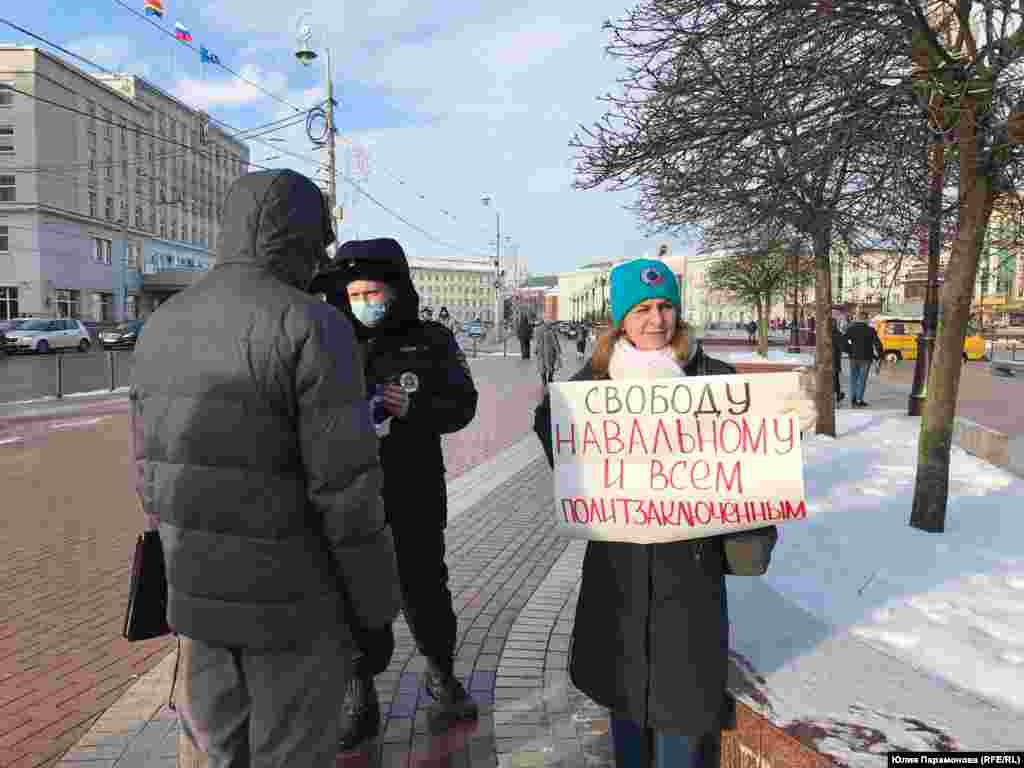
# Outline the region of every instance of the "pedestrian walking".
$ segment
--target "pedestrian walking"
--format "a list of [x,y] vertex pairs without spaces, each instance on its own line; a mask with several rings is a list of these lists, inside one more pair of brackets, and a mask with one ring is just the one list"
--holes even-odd
[[178,635],[182,680],[176,704],[183,732],[212,768],[256,765],[322,768],[335,765],[343,694],[352,673],[352,629],[389,627],[401,604],[393,543],[380,495],[382,475],[352,323],[306,291],[334,236],[323,195],[311,180],[287,169],[246,174],[232,184],[226,197],[216,265],[196,283],[163,303],[150,317],[135,349],[130,401],[137,490],[149,527],[159,527],[168,581],[167,621]]
[[748,342],[752,345],[754,344],[756,339],[757,325],[756,321],[752,320],[747,323],[746,328],[748,335]]
[[583,360],[585,356],[588,342],[589,330],[585,324],[581,323],[577,325],[577,337],[576,344],[578,356],[578,360]]
[[840,377],[842,370],[842,358],[846,346],[843,335],[840,331],[837,320],[833,318],[831,321],[831,335],[833,351],[833,374],[834,392],[837,403],[841,403],[845,398],[845,394],[841,388]]
[[[353,320],[357,336],[363,342],[367,383],[379,393],[392,417],[387,435],[380,441],[380,458],[384,473],[383,496],[388,520],[394,534],[404,614],[417,646],[427,661],[422,683],[432,701],[429,713],[434,727],[477,717],[477,705],[453,673],[457,628],[445,561],[445,537],[447,502],[441,435],[457,431],[468,425],[475,416],[478,396],[466,359],[452,334],[440,323],[419,320],[417,295],[404,251],[395,239],[385,238],[345,242],[339,249],[335,267],[317,281],[330,302]],[[358,650],[355,673],[346,695],[341,748],[349,751],[380,733],[380,709],[373,678],[387,669],[395,643],[392,627],[375,626],[355,631]]]
[[[765,572],[777,534],[774,526],[751,531],[655,545],[589,540],[584,561],[569,661],[570,679],[580,690],[611,711],[611,732],[616,764],[624,768],[712,768],[718,735],[725,715],[728,650],[728,622],[724,574],[753,575]],[[681,317],[678,285],[672,272],[660,261],[638,259],[618,266],[611,271],[610,290],[613,326],[597,341],[591,358],[572,379],[576,381],[717,375],[736,373],[732,366],[706,356]],[[547,395],[535,411],[535,429],[552,466],[550,399]]]
[[529,360],[531,351],[530,347],[533,334],[533,328],[530,316],[524,311],[520,316],[517,328],[517,335],[520,341],[522,357],[523,360]]
[[538,330],[536,346],[537,364],[538,369],[544,388],[552,381],[557,371],[562,367],[562,350],[560,342],[552,324],[544,321]]
[[851,405],[856,408],[868,407],[869,404],[864,401],[867,380],[872,363],[881,360],[884,350],[880,339],[875,329],[867,323],[868,317],[867,313],[863,312],[858,315],[857,320],[849,325],[844,336],[846,350],[850,357],[850,375]]

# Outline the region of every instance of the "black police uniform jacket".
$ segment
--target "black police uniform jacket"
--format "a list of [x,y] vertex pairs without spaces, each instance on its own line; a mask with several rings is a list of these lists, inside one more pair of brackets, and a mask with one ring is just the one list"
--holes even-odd
[[[404,524],[416,522],[446,525],[447,509],[441,435],[457,431],[468,425],[475,416],[478,396],[466,358],[451,332],[439,322],[420,320],[419,299],[411,280],[407,260],[399,244],[390,238],[371,240],[346,242],[339,248],[333,270],[317,278],[311,290],[325,293],[327,300],[349,316],[363,345],[366,382],[370,394],[378,384],[400,384],[403,374],[412,373],[419,387],[410,396],[410,408],[405,418],[392,418],[389,435],[381,440],[380,459],[385,475],[384,494],[389,522],[401,514]],[[384,280],[396,290],[395,303],[382,325],[370,329],[356,320],[348,303],[346,285],[356,279]]]
[[[576,687],[615,714],[649,728],[697,739],[727,724],[730,714],[726,690],[729,642],[725,574],[754,575],[765,572],[777,535],[775,526],[750,531],[668,543],[646,545],[620,542],[588,541],[570,649],[570,676]],[[684,368],[686,376],[734,374],[736,370],[730,365],[706,356],[698,343]],[[550,400],[547,394],[535,412],[534,427],[551,465]],[[569,380],[584,381],[610,378],[594,373],[589,362]]]

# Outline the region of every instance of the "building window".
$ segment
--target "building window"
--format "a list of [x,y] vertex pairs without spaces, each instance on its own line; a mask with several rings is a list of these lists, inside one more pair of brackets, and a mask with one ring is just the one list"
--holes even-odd
[[112,314],[112,294],[105,292],[97,292],[93,294],[93,319],[98,322],[109,322],[113,319]]
[[57,316],[61,318],[78,318],[80,310],[79,303],[79,290],[59,289],[56,292],[56,298]]
[[18,303],[18,289],[15,287],[6,287],[0,286],[0,320],[9,320],[19,316]]
[[0,108],[10,108],[13,104],[14,93],[10,89],[14,87],[14,82],[0,82]]
[[97,196],[96,192],[89,191],[88,195],[89,201],[89,215],[94,218],[97,216]]
[[105,177],[109,180],[113,180],[113,161],[112,156],[108,154],[106,157],[105,168]]
[[127,244],[127,267],[129,270],[136,271],[139,269],[139,245],[136,243]]
[[111,250],[112,244],[110,240],[102,238],[94,238],[94,249],[93,262],[108,265],[112,265]]
[[14,175],[0,175],[0,202],[16,202],[16,180]]
[[13,154],[15,150],[14,142],[15,130],[14,125],[0,125],[0,155],[9,154]]
[[6,225],[0,225],[0,253],[5,253],[9,252],[9,227]]
[[135,211],[135,227],[141,229],[143,226],[143,210],[141,206],[136,206]]
[[127,147],[127,125],[126,120],[122,119],[120,123],[120,127],[121,143],[122,147]]
[[114,204],[113,197],[107,196],[105,204],[105,219],[112,221],[114,218]]
[[130,319],[132,320],[137,319],[138,313],[137,296],[133,294],[127,295],[125,311],[126,319]]

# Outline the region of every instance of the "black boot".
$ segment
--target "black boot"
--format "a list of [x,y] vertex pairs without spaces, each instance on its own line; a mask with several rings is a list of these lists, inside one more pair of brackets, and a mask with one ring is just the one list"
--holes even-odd
[[455,721],[466,720],[476,720],[478,716],[478,706],[458,679],[450,671],[444,670],[432,663],[428,663],[428,667],[423,676],[423,680],[426,691],[433,701],[430,711],[431,720],[437,725],[445,726]]
[[344,700],[342,730],[339,747],[343,752],[358,748],[364,743],[377,737],[380,730],[380,710],[378,697],[372,676],[357,674],[349,683]]

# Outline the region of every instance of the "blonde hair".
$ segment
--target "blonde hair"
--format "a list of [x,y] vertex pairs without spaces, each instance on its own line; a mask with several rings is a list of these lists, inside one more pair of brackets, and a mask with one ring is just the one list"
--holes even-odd
[[[621,324],[612,326],[610,330],[602,334],[595,343],[595,348],[590,361],[593,373],[600,375],[607,375],[609,365],[615,344],[625,337],[625,332]],[[678,317],[675,331],[668,345],[672,347],[675,359],[681,363],[689,359],[690,343],[689,335],[690,329],[687,323]]]

